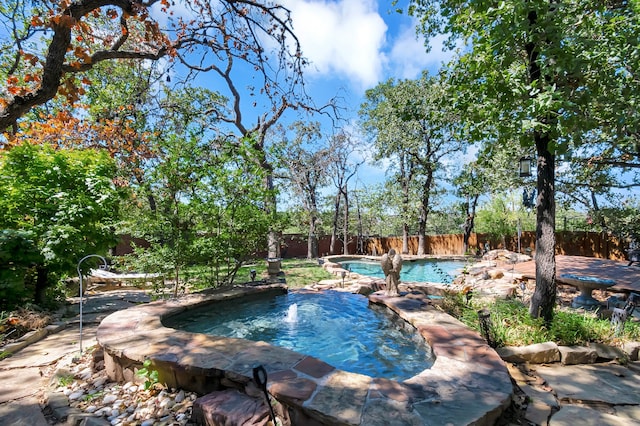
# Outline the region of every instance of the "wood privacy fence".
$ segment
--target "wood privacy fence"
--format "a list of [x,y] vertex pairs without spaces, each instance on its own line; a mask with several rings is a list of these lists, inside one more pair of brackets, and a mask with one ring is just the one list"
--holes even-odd
[[[628,242],[606,234],[589,232],[557,231],[556,236],[556,254],[583,256],[616,260],[625,260],[627,255]],[[393,249],[402,254],[402,237],[370,237],[363,240],[361,252],[357,250],[357,240],[354,236],[349,243],[349,254],[381,255]],[[429,235],[425,237],[425,253],[431,255],[463,255],[463,234],[449,234],[447,235]],[[470,237],[469,246],[472,253],[483,250],[487,241],[491,249],[501,248],[516,252],[518,251],[518,240],[517,236],[501,239],[493,238],[485,234],[477,234],[473,233]],[[307,257],[307,243],[306,236],[300,235],[284,235],[282,241],[282,257]],[[520,253],[535,253],[535,232],[523,232],[520,239]],[[330,236],[319,238],[319,254],[324,255],[329,254]],[[408,242],[409,254],[418,254],[418,236],[410,236]],[[343,254],[342,244],[339,240],[336,245],[335,254]]]
[[[626,250],[628,246],[628,242],[601,233],[566,231],[559,231],[555,234],[557,239],[556,250],[557,254],[582,256],[618,260],[626,260]],[[402,237],[370,237],[363,239],[362,244],[358,244],[356,237],[352,237],[348,246],[350,254],[381,255],[388,252],[391,248],[395,249],[398,253],[402,253]],[[425,237],[425,253],[431,255],[463,255],[463,234],[449,234],[447,235],[429,235]],[[488,241],[491,249],[502,248],[518,252],[518,241],[517,236],[501,239],[492,238],[485,234],[474,234],[470,238],[470,251],[475,254],[478,250],[482,251]],[[282,235],[281,256],[286,258],[307,257],[307,235]],[[523,232],[520,239],[520,252],[527,253],[535,251],[535,232]],[[319,252],[321,256],[332,254],[343,254],[341,241],[336,242],[335,253],[330,253],[330,236],[319,237]],[[121,237],[121,243],[112,250],[112,255],[124,255],[132,252],[131,244],[132,238],[126,235]],[[418,254],[418,236],[411,236],[408,241],[409,254]],[[144,240],[133,239],[138,246],[149,246]],[[266,252],[257,256],[266,257]]]

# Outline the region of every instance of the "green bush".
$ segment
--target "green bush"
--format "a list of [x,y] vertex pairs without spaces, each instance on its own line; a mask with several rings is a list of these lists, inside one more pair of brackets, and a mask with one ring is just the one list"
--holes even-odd
[[34,264],[40,260],[40,256],[30,233],[23,231],[6,229],[0,231],[0,304],[3,310],[11,310],[20,305],[31,298],[32,292],[28,287],[26,281],[28,273]]

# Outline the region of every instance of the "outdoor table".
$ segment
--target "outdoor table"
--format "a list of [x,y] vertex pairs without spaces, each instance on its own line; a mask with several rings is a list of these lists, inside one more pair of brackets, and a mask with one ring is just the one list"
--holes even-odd
[[592,297],[592,290],[605,290],[617,283],[613,280],[590,276],[570,274],[563,274],[559,277],[564,283],[576,287],[582,293],[573,299],[571,307],[578,308],[592,309],[601,306],[601,302]]

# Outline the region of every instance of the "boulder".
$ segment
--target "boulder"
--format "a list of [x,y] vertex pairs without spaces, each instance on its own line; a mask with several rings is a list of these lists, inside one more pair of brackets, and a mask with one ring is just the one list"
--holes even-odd
[[592,348],[579,346],[559,346],[558,348],[560,352],[561,358],[561,363],[565,365],[588,364],[595,363],[598,357],[596,350]]
[[520,347],[506,347],[495,349],[504,361],[517,363],[526,362],[537,364],[556,362],[560,362],[560,352],[555,342],[546,342]]
[[236,390],[226,390],[224,391],[215,391],[199,398],[194,402],[193,406],[192,421],[199,425],[214,426],[239,425],[244,425],[265,426],[270,423],[269,409],[266,404],[262,399],[253,398]]

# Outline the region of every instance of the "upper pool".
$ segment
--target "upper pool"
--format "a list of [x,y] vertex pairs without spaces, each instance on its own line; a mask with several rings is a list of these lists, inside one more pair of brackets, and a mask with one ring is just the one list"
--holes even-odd
[[[402,266],[400,280],[406,282],[426,282],[450,284],[463,270],[469,263],[464,260],[438,259],[418,259],[416,260],[404,260]],[[342,268],[360,275],[381,278],[385,278],[384,274],[381,268],[380,262],[364,259],[341,259],[336,260],[342,267]]]

